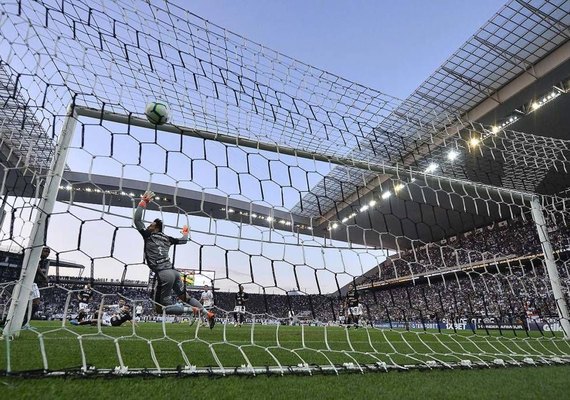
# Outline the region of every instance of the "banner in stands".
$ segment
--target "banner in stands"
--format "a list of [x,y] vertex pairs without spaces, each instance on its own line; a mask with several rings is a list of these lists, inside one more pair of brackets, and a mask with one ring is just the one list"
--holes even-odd
[[206,271],[202,270],[201,273],[193,269],[188,269],[178,268],[178,271],[182,274],[182,278],[184,282],[187,287],[203,287],[207,285],[211,287],[214,280],[215,276],[215,271]]
[[[453,330],[517,330],[525,330],[524,323],[506,323],[498,324],[493,318],[489,321],[484,321],[481,319],[474,319],[470,320],[464,319],[460,319],[455,322],[445,319],[439,323],[431,322],[427,323],[416,322],[394,321],[390,323],[385,321],[376,321],[372,324],[375,328],[388,329],[430,329]],[[547,332],[556,331],[563,331],[560,323],[556,321],[542,322],[538,322],[535,320],[528,320],[526,323],[529,331],[543,331]]]
[[182,271],[182,279],[186,286],[194,286],[195,284],[195,274],[193,270],[180,270],[181,273]]

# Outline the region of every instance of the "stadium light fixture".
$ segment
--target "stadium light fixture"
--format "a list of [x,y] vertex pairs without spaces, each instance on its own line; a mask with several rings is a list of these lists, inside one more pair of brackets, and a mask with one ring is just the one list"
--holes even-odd
[[360,208],[360,212],[364,212],[364,211],[368,210],[369,206],[368,205],[364,205]]
[[404,184],[400,183],[399,183],[394,186],[394,192],[397,193],[404,188]]
[[447,159],[450,161],[454,161],[459,155],[459,153],[458,152],[454,150],[450,150],[447,155]]
[[432,163],[429,164],[425,171],[425,173],[430,173],[435,172],[438,167],[438,165],[437,164],[432,162]]
[[389,191],[384,191],[386,192],[382,193],[381,198],[385,200],[389,198],[390,197],[392,193]]
[[561,93],[560,89],[556,88],[553,91],[545,95],[541,98],[532,102],[530,106],[530,112],[536,111],[537,110],[549,102],[560,96]]
[[480,143],[480,139],[475,137],[474,137],[470,139],[469,143],[470,147],[475,147],[479,145]]
[[371,207],[373,207],[377,204],[376,200],[371,200],[368,205]]

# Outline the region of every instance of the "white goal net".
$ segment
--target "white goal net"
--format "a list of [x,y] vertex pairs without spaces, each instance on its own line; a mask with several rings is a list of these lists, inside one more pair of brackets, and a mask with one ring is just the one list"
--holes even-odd
[[[39,374],[207,374],[363,371],[420,368],[458,368],[565,363],[570,360],[568,308],[570,239],[569,196],[561,181],[568,180],[570,142],[467,121],[436,102],[400,100],[305,64],[240,37],[166,1],[70,1],[2,2],[0,18],[0,182],[0,313],[4,325],[0,351],[0,370],[4,373]],[[184,225],[190,226],[189,243],[174,246],[168,256],[181,275],[190,297],[203,301],[215,316],[215,326],[210,330],[208,318],[186,304],[183,315],[158,310],[152,291],[157,279],[144,262],[144,241],[132,224],[135,209],[145,191],[155,192],[142,218],[145,225],[161,218],[165,234],[176,238]],[[170,107],[170,123],[154,126],[144,115],[146,104],[160,100]],[[40,256],[45,246],[51,251],[47,258]]]

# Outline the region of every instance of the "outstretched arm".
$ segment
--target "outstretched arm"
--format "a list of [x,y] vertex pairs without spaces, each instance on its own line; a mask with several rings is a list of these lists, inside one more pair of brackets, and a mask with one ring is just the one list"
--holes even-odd
[[182,237],[180,238],[174,238],[170,237],[170,242],[173,244],[185,244],[188,242],[189,228],[187,225],[184,225],[181,231],[182,235]]
[[151,191],[146,191],[141,197],[141,199],[135,212],[133,221],[135,226],[137,230],[144,231],[145,227],[142,221],[142,216],[143,212],[147,205],[152,199],[154,197],[154,193]]

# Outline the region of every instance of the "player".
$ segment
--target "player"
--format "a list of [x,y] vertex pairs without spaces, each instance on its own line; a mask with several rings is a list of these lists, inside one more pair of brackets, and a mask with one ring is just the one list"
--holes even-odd
[[140,322],[142,320],[142,316],[144,311],[142,304],[137,304],[135,308],[135,320],[136,322]]
[[188,243],[189,226],[183,226],[181,238],[174,238],[163,234],[163,222],[159,219],[155,219],[146,229],[142,221],[142,214],[148,203],[152,201],[154,193],[148,190],[142,196],[134,215],[134,225],[144,239],[144,254],[147,265],[155,274],[157,278],[157,285],[155,291],[155,301],[157,305],[157,312],[161,314],[163,306],[167,314],[177,315],[188,314],[192,312],[192,307],[187,307],[182,304],[172,304],[172,292],[174,292],[182,302],[188,303],[205,315],[209,323],[210,329],[214,328],[215,316],[211,311],[207,311],[199,301],[188,296],[180,273],[174,269],[169,257],[169,246]]
[[110,325],[113,326],[119,326],[126,322],[128,322],[132,323],[133,317],[131,313],[131,307],[127,304],[125,304],[117,310],[117,312],[112,315],[110,319]]
[[297,316],[295,312],[293,310],[289,310],[288,313],[288,324],[291,326],[295,325],[299,325],[299,321]]
[[42,250],[40,257],[40,259],[30,294],[31,308],[31,313],[29,305],[24,316],[23,325],[24,329],[30,327],[27,323],[29,319],[32,319],[38,310],[40,305],[40,288],[46,287],[48,284],[48,272],[50,260],[48,260],[51,251],[49,247],[45,246]]
[[205,285],[204,289],[201,294],[200,299],[200,301],[205,309],[208,311],[212,310],[214,306],[214,296],[212,290],[211,290],[209,285]]
[[238,291],[235,295],[235,299],[234,316],[235,321],[234,326],[241,326],[244,321],[245,313],[245,304],[249,298],[248,294],[244,292],[243,286],[239,283]]
[[[112,310],[105,310],[101,316],[101,325],[106,326],[121,326],[123,323],[128,322],[134,324],[130,305],[126,304],[124,300],[119,301],[119,305]],[[72,320],[69,322],[73,325],[90,325],[95,326],[99,324],[99,320],[95,318],[91,319],[80,320]]]
[[89,307],[89,303],[93,296],[93,291],[90,284],[86,284],[82,290],[78,292],[77,297],[79,304],[79,310],[78,314],[77,319],[80,322],[87,319],[88,315],[90,311]]
[[359,294],[357,290],[352,283],[350,285],[346,297],[347,308],[349,313],[347,317],[347,322],[349,325],[352,324],[357,328],[359,327],[359,321],[362,314],[362,306],[359,301]]

